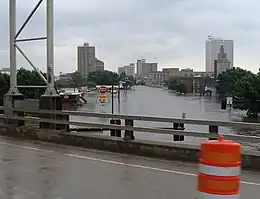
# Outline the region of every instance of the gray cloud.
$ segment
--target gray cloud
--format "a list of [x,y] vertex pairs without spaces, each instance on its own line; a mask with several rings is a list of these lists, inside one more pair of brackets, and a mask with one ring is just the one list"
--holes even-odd
[[[137,59],[144,57],[151,61],[157,60],[161,67],[168,66],[190,67],[199,70],[204,70],[204,52],[205,42],[208,34],[226,39],[233,39],[235,42],[235,65],[256,71],[258,67],[258,51],[260,44],[259,35],[260,31],[259,29],[260,19],[258,10],[260,3],[256,0],[241,1],[233,0],[226,1],[222,0],[217,1],[213,0],[123,0],[97,0],[93,1],[89,0],[55,0],[55,61],[56,73],[61,71],[66,72],[76,69],[76,47],[86,41],[96,46],[98,58],[104,60],[107,68],[111,70],[116,70],[116,67],[133,62]],[[8,1],[2,1],[0,4],[1,29],[0,30],[0,57],[3,65],[8,66]],[[46,64],[44,42],[22,44],[21,46],[32,60],[40,69],[44,70]],[[45,34],[45,29],[44,12],[45,4],[41,8],[20,37],[41,36]],[[21,24],[37,1],[35,0],[18,0],[17,13],[17,24]],[[18,60],[19,66],[29,67],[19,55]]]

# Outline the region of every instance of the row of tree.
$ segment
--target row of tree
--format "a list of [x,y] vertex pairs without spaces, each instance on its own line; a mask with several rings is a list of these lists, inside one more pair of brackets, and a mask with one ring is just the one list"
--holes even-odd
[[[30,71],[23,68],[22,68],[17,71],[17,84],[20,85],[38,85],[40,86],[45,85],[45,82],[44,82],[36,71]],[[19,91],[27,98],[39,98],[43,93],[44,95],[45,88],[19,88]],[[0,73],[0,86],[1,84],[0,91],[0,100],[2,100],[4,95],[8,92],[10,85],[10,77],[9,75],[4,73]],[[42,74],[46,77],[48,75],[44,74]]]
[[[133,77],[128,77],[124,74],[120,76],[116,73],[110,71],[104,70],[106,71],[99,71],[90,73],[88,77],[84,78],[77,72],[72,73],[68,79],[62,79],[55,82],[56,89],[63,88],[79,87],[83,86],[94,87],[97,85],[118,85],[119,81],[125,81],[127,85],[132,86],[135,81]],[[36,71],[32,71],[22,68],[17,71],[17,81],[18,85],[37,85],[41,86],[46,85],[39,75]],[[45,92],[45,88],[19,88],[19,91],[23,94],[25,98],[31,98],[38,99]],[[3,97],[8,91],[10,86],[10,76],[4,73],[0,73],[0,101]],[[48,75],[42,74],[46,77]]]
[[98,71],[89,73],[88,77],[86,78],[82,77],[79,72],[75,72],[70,75],[70,78],[66,79],[61,79],[56,81],[56,87],[59,88],[87,86],[90,88],[94,88],[97,85],[118,85],[119,81],[123,81],[128,86],[132,86],[135,84],[135,80],[132,76],[128,77],[125,73],[123,73],[119,75],[117,73],[106,70],[104,71]]
[[233,99],[234,107],[242,110],[246,110],[248,116],[257,116],[260,111],[260,73],[255,74],[249,71],[239,68],[233,68],[223,73],[218,76],[217,81],[216,87],[221,96],[227,97],[228,96],[233,97]]

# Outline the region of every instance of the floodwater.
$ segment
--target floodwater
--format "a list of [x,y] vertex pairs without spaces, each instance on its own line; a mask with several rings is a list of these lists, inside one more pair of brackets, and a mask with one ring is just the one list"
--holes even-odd
[[[181,118],[183,113],[185,113],[187,119],[202,119],[222,121],[240,121],[244,113],[238,110],[221,110],[219,101],[218,101],[213,97],[187,96],[176,96],[176,94],[168,90],[161,88],[154,88],[143,86],[137,86],[132,90],[128,90],[127,93],[121,90],[120,97],[120,106],[118,106],[118,96],[114,94],[114,113],[136,115],[155,116],[164,117]],[[111,113],[112,111],[111,95],[109,95],[110,104],[108,102],[105,106],[101,106],[97,99],[99,93],[89,93],[87,99],[88,103],[77,109],[83,111],[106,113]],[[151,134],[143,132],[135,132],[136,138],[141,139],[163,141],[172,141],[172,135]],[[138,121],[134,123],[135,126],[152,127],[172,127],[172,124],[166,123],[148,122]],[[103,118],[90,118],[74,116],[71,119],[75,121],[83,121],[103,123],[109,123],[109,119]],[[185,125],[185,130],[190,130],[208,133],[208,126],[194,125]],[[193,144],[204,140],[203,138],[185,137],[185,142]],[[236,130],[224,127],[219,127],[219,133],[228,133],[235,134]]]

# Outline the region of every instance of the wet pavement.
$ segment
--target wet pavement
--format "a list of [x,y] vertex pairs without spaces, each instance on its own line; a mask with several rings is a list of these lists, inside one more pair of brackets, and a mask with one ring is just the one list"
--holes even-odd
[[[171,162],[133,156],[77,148],[36,142],[25,142],[4,138],[0,138],[0,199],[105,199],[167,199],[171,198],[178,199],[192,199],[196,198],[196,165],[179,162]],[[260,173],[247,171],[242,173],[241,194],[241,199],[258,199],[260,192]]]

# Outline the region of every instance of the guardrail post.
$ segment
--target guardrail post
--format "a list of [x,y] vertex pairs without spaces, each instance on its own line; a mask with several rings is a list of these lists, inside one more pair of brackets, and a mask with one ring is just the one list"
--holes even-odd
[[[40,97],[39,105],[39,109],[54,111],[61,111],[62,109],[62,100],[60,96],[55,96],[57,95],[51,96],[46,96],[44,95]],[[40,128],[47,129],[52,129],[69,131],[69,125],[65,124],[56,124],[52,123],[40,122]],[[45,119],[62,120],[69,121],[69,115],[63,115],[50,113],[46,114],[44,113],[40,113],[39,115],[40,119]]]
[[[134,134],[134,132],[129,130],[125,130],[124,140],[134,140],[135,139]],[[134,121],[129,119],[125,119],[125,126],[128,127],[133,127],[134,125]]]
[[[121,136],[121,130],[110,129],[110,136],[122,137]],[[119,119],[111,119],[110,122],[110,124],[121,125],[121,120]]]
[[[24,96],[20,94],[13,94],[15,95],[6,94],[4,97],[4,115],[7,117],[14,117],[12,116],[24,117],[24,112],[22,111],[14,111],[13,108],[15,108],[24,100]],[[13,125],[17,127],[20,126],[24,126],[24,121],[22,120],[18,120],[18,121],[11,119],[5,119],[5,124],[9,124]]]
[[217,140],[218,138],[218,126],[209,126],[209,133],[210,135],[209,140]]
[[[184,123],[173,123],[173,129],[176,130],[185,130]],[[184,141],[184,136],[182,135],[173,135],[173,140],[176,141]]]

